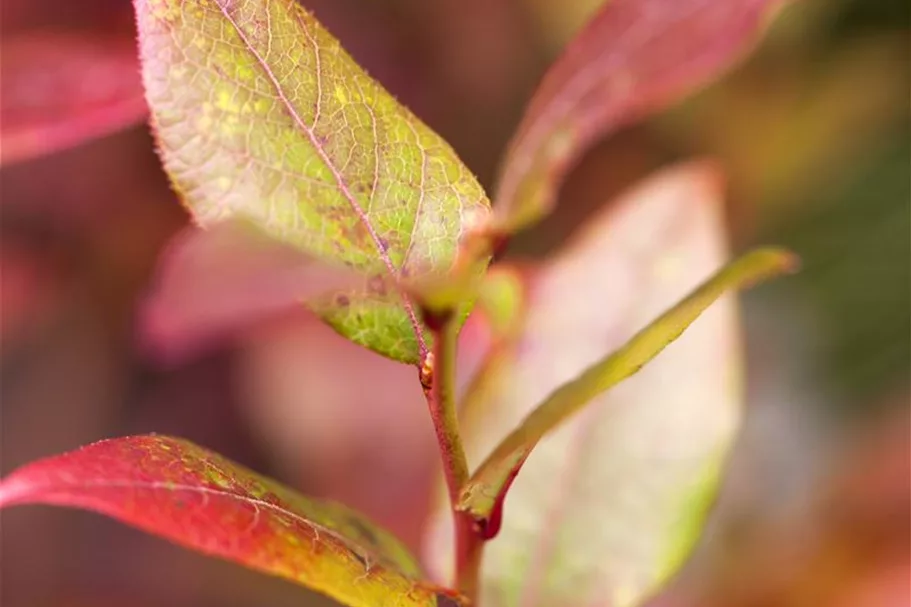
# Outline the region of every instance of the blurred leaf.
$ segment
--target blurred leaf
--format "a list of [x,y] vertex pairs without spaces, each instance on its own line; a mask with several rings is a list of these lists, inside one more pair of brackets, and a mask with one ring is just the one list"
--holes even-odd
[[331,296],[341,300],[352,295],[350,291],[362,288],[365,279],[346,267],[336,267],[308,256],[301,250],[271,239],[254,226],[238,220],[229,220],[207,229],[189,228],[175,238],[161,259],[155,284],[141,315],[142,333],[155,350],[167,356],[181,355],[227,333],[304,302],[313,302]]
[[[584,412],[540,441],[511,486],[499,535],[488,545],[484,563],[483,595],[491,604],[548,606],[607,604],[623,607],[639,603],[678,567],[697,537],[725,455],[740,422],[740,360],[733,300],[726,297],[713,306],[655,361],[610,392],[597,397]],[[724,255],[719,177],[709,165],[689,164],[662,172],[627,194],[602,217],[595,219],[567,251],[541,270],[531,283],[530,306],[521,339],[502,361],[476,407],[485,414],[465,428],[467,447],[472,458],[485,455],[546,396],[620,345],[719,267]],[[431,555],[444,554],[445,519],[441,516],[430,540]]]
[[499,229],[512,232],[536,221],[552,210],[560,183],[573,162],[597,139],[620,127],[662,109],[718,77],[753,46],[767,19],[770,7],[782,4],[783,0],[742,0],[738,2],[717,2],[713,0],[692,0],[673,2],[658,0],[612,0],[605,5],[548,71],[528,107],[507,154],[496,195],[495,222]]
[[522,271],[514,266],[506,265],[496,265],[489,271],[480,285],[477,306],[489,321],[493,335],[495,339],[513,339],[521,328],[525,310],[527,306],[525,288]]
[[[189,4],[172,0],[134,0],[138,15],[143,75],[166,168],[199,222],[205,225],[232,217],[246,217],[273,237],[323,259],[341,262],[369,275],[415,278],[430,273],[444,273],[452,264],[463,228],[463,217],[486,213],[489,203],[483,191],[449,146],[362,71],[331,35],[310,14],[291,0],[230,2],[210,0]],[[344,335],[389,357],[406,362],[417,362],[426,349],[424,332],[411,302],[396,289],[364,292],[342,305],[329,305],[319,313]]]
[[572,39],[589,21],[598,9],[602,7],[608,0],[523,0],[533,18],[539,34],[547,44],[547,49],[555,52],[563,48],[568,40]]
[[35,462],[12,473],[0,483],[0,507],[22,504],[44,504],[75,507],[99,512],[192,549],[296,582],[324,593],[347,605],[369,607],[377,604],[411,606],[457,605],[451,594],[415,580],[420,570],[408,552],[389,534],[342,506],[310,500],[219,456],[184,440],[150,435],[102,441],[73,452]]
[[538,441],[564,423],[596,397],[637,372],[674,341],[712,304],[727,291],[747,287],[792,269],[796,263],[792,254],[780,249],[767,248],[752,251],[725,267],[689,295],[635,335],[620,348],[590,366],[576,378],[562,385],[553,392],[502,442],[481,466],[464,488],[459,506],[479,520],[487,519],[503,499],[505,491]]
[[128,38],[46,31],[4,35],[0,47],[0,70],[3,80],[3,93],[0,97],[0,122],[3,126],[0,141],[0,164],[23,161],[78,145],[84,142],[110,134],[141,121],[148,111],[143,97],[134,42]]
[[28,338],[33,330],[43,324],[61,308],[66,292],[66,281],[60,276],[52,258],[46,251],[38,251],[7,236],[0,245],[0,308],[2,319],[0,323],[0,347],[8,354],[14,350],[14,345],[24,338]]

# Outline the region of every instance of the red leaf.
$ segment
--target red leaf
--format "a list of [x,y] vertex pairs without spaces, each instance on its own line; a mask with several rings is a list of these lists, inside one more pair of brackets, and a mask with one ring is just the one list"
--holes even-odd
[[307,499],[230,461],[183,440],[159,436],[138,436],[99,442],[76,451],[32,463],[11,474],[0,483],[0,507],[22,504],[45,504],[75,507],[102,513],[195,550],[232,561],[319,590],[348,605],[368,607],[377,604],[393,604],[408,607],[434,606],[446,601],[456,605],[451,593],[418,581],[419,570],[414,561],[394,537],[343,506]]
[[135,44],[130,38],[47,31],[23,33],[3,39],[0,55],[0,67],[3,77],[3,93],[0,97],[0,122],[3,128],[0,143],[0,164],[26,160],[77,145],[86,141],[106,135],[139,122],[147,113],[139,72],[139,66]]
[[568,168],[591,143],[618,128],[667,107],[717,77],[753,47],[772,6],[782,4],[783,0],[610,0],[551,67],[532,100],[508,151],[495,198],[495,216],[500,229],[511,231],[521,228],[547,214],[555,203],[556,192]]

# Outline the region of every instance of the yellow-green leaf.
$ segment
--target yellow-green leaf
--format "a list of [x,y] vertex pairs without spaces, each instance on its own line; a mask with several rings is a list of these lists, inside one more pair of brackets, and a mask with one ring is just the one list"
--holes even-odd
[[[364,72],[310,13],[291,0],[135,0],[145,87],[165,168],[198,222],[204,226],[233,217],[250,219],[274,238],[317,257],[346,264],[369,277],[358,293],[316,308],[325,319],[347,337],[394,359],[416,363],[426,347],[424,332],[414,306],[399,290],[382,287],[397,280],[444,273],[453,263],[466,218],[487,214],[490,204],[481,188],[450,147]],[[396,280],[369,280],[378,276]]]
[[726,291],[744,288],[788,271],[794,267],[794,255],[781,249],[767,248],[750,252],[727,266],[629,340],[620,348],[589,367],[577,378],[560,386],[542,403],[501,443],[476,472],[463,491],[459,507],[481,520],[488,517],[505,486],[540,439],[566,421],[599,395],[638,371],[681,335],[700,314]]

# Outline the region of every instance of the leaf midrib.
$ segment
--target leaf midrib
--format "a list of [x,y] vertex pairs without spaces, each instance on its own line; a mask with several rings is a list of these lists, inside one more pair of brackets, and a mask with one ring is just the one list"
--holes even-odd
[[[321,145],[313,130],[307,126],[287,96],[271,68],[249,40],[246,34],[231,14],[226,6],[220,2],[215,2],[223,16],[236,32],[245,47],[255,59],[274,88],[279,99],[296,125],[307,137],[323,163],[332,174],[339,189],[367,231],[373,241],[379,257],[386,268],[389,275],[397,279],[400,275],[382,244],[382,241],[372,225],[366,213],[352,193],[339,170]],[[428,348],[412,302],[407,294],[400,291],[402,303],[408,317],[417,341],[419,352],[419,364],[423,363],[428,353]],[[319,57],[319,48],[316,40],[308,35],[313,44],[315,57]],[[321,106],[321,94],[317,93],[317,109]],[[316,76],[317,84],[321,82],[321,73],[317,70]],[[307,25],[298,22],[305,31]]]
[[[247,495],[233,492],[223,489],[182,484],[163,481],[138,481],[125,479],[81,481],[75,484],[67,485],[67,489],[81,488],[86,489],[100,488],[119,489],[131,489],[161,491],[167,493],[182,491],[199,494],[207,496],[212,495],[251,505],[257,508],[261,507],[289,517],[302,524],[314,530],[316,536],[313,541],[325,544],[321,537],[321,533],[332,538],[349,550],[354,552],[356,548],[372,555],[373,551],[333,529],[277,504]],[[406,574],[396,571],[395,574],[410,579]],[[383,558],[378,553],[376,557]]]

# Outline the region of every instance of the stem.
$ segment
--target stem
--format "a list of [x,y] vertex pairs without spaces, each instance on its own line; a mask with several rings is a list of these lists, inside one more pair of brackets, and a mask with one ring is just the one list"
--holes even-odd
[[433,338],[433,354],[422,365],[422,382],[440,450],[455,528],[455,578],[457,587],[472,603],[476,605],[482,547],[483,541],[475,529],[473,519],[467,514],[455,510],[461,490],[469,478],[468,464],[460,435],[455,399],[456,355],[457,337],[459,328],[456,315],[450,312],[437,315],[425,312],[425,320]]
[[466,513],[457,511],[453,508],[456,547],[455,572],[456,585],[460,592],[468,598],[470,605],[477,605],[480,576],[480,570],[483,553],[484,539],[478,534],[473,519]]

